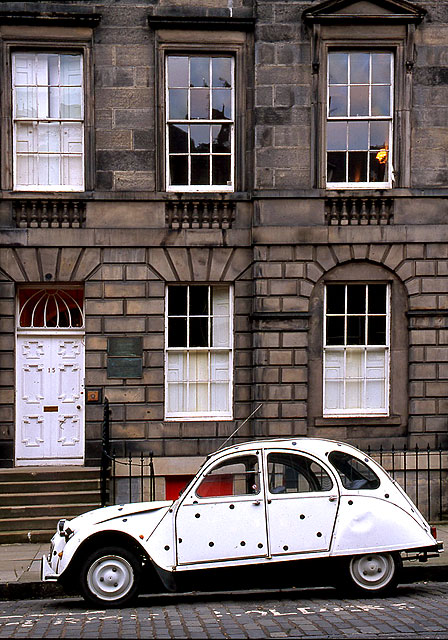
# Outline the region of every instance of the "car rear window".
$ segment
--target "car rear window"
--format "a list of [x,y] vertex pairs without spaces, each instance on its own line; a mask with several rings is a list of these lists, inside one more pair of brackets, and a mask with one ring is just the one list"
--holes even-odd
[[339,474],[344,488],[351,489],[377,489],[380,485],[380,480],[368,465],[364,462],[350,454],[339,451],[332,451],[328,457],[330,462]]

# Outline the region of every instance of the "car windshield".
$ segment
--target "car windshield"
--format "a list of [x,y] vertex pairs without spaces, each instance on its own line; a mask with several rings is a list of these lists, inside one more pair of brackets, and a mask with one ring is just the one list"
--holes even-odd
[[380,480],[372,470],[362,461],[350,454],[338,451],[334,451],[329,454],[329,460],[340,476],[344,488],[351,489],[377,489],[380,485]]

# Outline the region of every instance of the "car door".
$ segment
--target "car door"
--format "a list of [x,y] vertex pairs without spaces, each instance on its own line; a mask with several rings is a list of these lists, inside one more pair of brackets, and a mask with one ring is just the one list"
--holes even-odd
[[196,482],[189,490],[179,506],[176,515],[177,560],[180,565],[199,563],[263,557],[267,555],[267,537],[265,503],[263,491],[261,469],[262,459],[259,450],[235,455],[227,455],[205,468]]
[[329,551],[335,523],[339,501],[338,485],[330,470],[326,470],[323,466],[310,456],[288,451],[270,451],[266,455],[266,487],[269,548],[272,556],[297,553]]

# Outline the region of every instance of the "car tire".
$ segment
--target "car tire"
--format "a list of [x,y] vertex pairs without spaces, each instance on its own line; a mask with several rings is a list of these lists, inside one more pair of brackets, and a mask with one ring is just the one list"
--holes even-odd
[[370,596],[386,595],[394,590],[397,585],[402,566],[402,562],[399,554],[387,553],[368,553],[370,554],[357,555],[347,559],[344,572],[344,578],[342,586],[346,588],[351,594]]
[[122,606],[131,603],[138,593],[142,569],[141,562],[132,552],[120,547],[111,546],[96,550],[85,558],[82,564],[80,576],[80,585],[81,593],[85,600],[97,606],[108,607]]

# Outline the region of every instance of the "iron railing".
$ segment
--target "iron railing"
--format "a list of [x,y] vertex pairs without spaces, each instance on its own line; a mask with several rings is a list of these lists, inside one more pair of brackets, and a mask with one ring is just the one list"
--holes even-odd
[[445,489],[448,485],[448,452],[440,447],[432,449],[428,443],[424,449],[416,445],[412,448],[403,447],[402,449],[397,449],[392,446],[390,450],[383,449],[375,450],[368,449],[367,453],[381,465],[385,468],[392,478],[398,482],[426,519],[433,521],[440,521],[448,517],[448,494]]
[[100,480],[101,494],[101,505],[148,501],[155,501],[155,479],[153,459],[153,452],[149,449],[145,454],[143,451],[136,455],[129,452],[125,458],[117,454],[115,450],[111,449],[110,432],[111,413],[109,400],[105,397],[104,406],[102,428],[101,476]]
[[[432,449],[429,444],[423,449],[417,445],[413,448],[397,449],[393,446],[389,449],[372,450],[369,446],[367,453],[383,467],[401,486],[424,516],[431,521],[440,521],[448,517],[448,492],[444,490],[448,485],[448,452],[440,447]],[[101,477],[101,505],[145,501],[153,501],[156,497],[156,480],[152,451],[136,453],[128,452],[123,455],[111,450],[110,435],[110,425],[111,413],[107,397],[104,403],[102,438]]]

